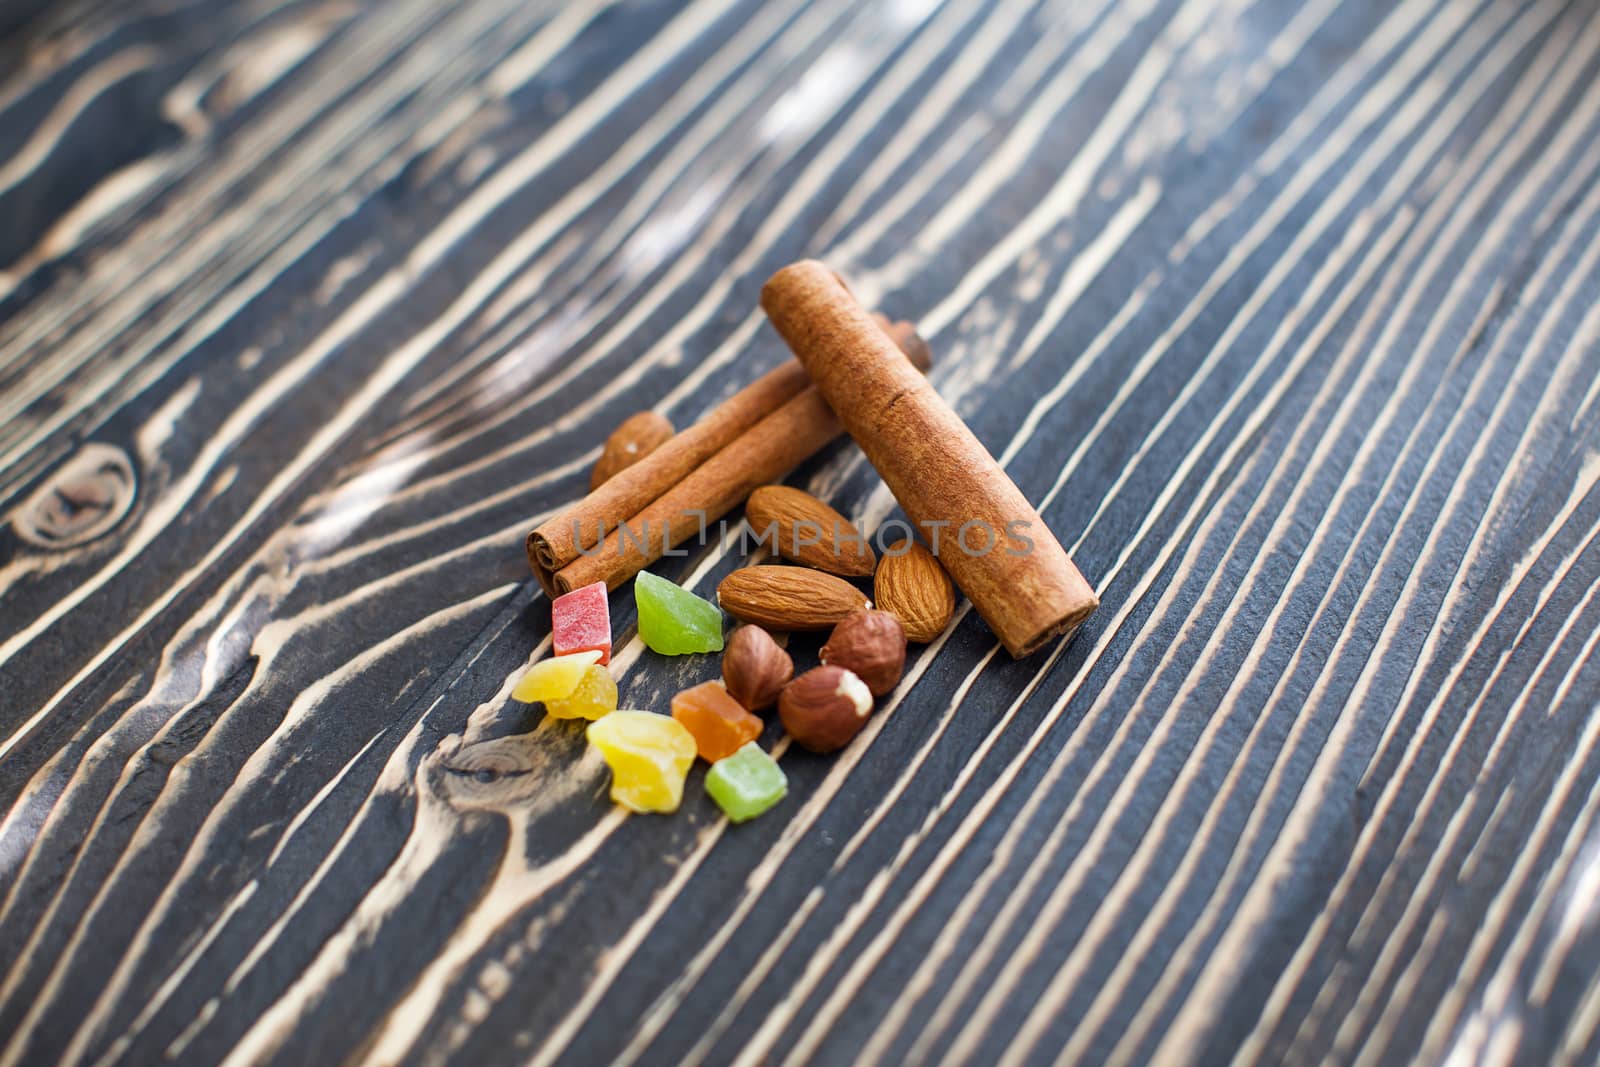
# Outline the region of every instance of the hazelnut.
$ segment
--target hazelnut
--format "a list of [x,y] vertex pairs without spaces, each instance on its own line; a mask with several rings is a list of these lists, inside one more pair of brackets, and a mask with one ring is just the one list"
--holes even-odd
[[905,633],[899,620],[887,611],[863,609],[854,612],[836,625],[828,641],[820,651],[821,663],[842,666],[860,677],[874,697],[880,697],[892,691],[902,675],[907,646]]
[[843,747],[861,730],[872,710],[872,696],[865,683],[855,673],[838,666],[824,665],[808,671],[794,679],[783,689],[778,702],[780,718],[787,732],[802,747],[817,753],[827,753]]
[[730,637],[722,661],[722,675],[727,692],[747,710],[754,711],[771,706],[795,674],[792,658],[765,629],[754,625],[744,625],[737,628]]

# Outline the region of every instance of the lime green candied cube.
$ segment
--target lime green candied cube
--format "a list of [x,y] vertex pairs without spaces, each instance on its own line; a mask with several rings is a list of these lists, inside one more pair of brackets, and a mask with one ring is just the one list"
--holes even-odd
[[745,744],[732,755],[714,763],[706,774],[705,783],[707,791],[732,822],[739,823],[755,818],[773,807],[787,794],[787,779],[778,764],[755,740]]
[[637,607],[639,635],[648,647],[661,654],[672,655],[720,651],[724,648],[722,612],[719,607],[665,579],[641,570],[635,581],[635,598]]

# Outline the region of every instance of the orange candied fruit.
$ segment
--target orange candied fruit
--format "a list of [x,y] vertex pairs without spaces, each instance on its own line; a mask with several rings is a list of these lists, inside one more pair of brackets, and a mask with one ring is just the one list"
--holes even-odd
[[763,730],[763,721],[745,709],[728,693],[720,682],[711,681],[678,693],[671,701],[672,717],[685,727],[694,738],[699,756],[712,763],[732,755],[747,743],[759,738]]

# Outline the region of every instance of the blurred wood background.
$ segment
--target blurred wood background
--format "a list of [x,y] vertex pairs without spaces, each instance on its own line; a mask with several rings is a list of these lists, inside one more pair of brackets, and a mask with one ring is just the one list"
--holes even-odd
[[[1586,0],[817,0],[661,0],[559,4],[529,0],[27,0],[0,11],[0,1065],[188,1063],[1592,1063],[1600,1059],[1600,419],[1600,7]],[[674,818],[621,816],[578,732],[507,698],[524,663],[547,648],[548,606],[527,574],[520,541],[532,521],[582,494],[601,439],[626,414],[653,405],[682,425],[787,355],[755,306],[769,272],[807,254],[832,262],[867,302],[919,323],[939,357],[933,378],[1042,510],[1104,601],[1074,642],[1013,663],[968,611],[838,758],[785,753],[791,796],[757,823],[727,827],[693,777]],[[717,671],[716,659],[641,657],[628,593],[614,597],[623,703],[651,708]],[[872,529],[895,507],[854,447],[841,443],[793,477]],[[658,569],[705,592],[742,559],[724,543]]]

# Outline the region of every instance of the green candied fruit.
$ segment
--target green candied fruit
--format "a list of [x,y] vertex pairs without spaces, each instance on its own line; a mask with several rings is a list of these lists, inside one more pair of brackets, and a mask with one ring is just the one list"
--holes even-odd
[[642,571],[636,576],[635,589],[639,634],[647,646],[658,653],[670,655],[721,651],[724,647],[722,612],[716,605],[663,578]]
[[705,783],[707,791],[732,822],[740,823],[759,816],[774,806],[786,795],[787,787],[786,777],[776,761],[761,748],[757,742],[752,741],[745,744],[732,755],[714,763],[706,774]]

